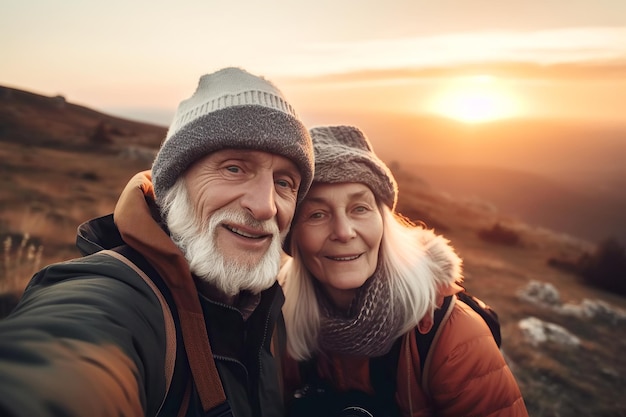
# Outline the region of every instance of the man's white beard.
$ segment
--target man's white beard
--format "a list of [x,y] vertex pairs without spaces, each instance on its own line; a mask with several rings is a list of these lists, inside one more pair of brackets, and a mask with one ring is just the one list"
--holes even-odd
[[[222,209],[215,211],[207,221],[201,222],[191,206],[184,181],[179,180],[168,193],[165,199],[166,223],[174,242],[184,254],[188,262],[192,273],[215,286],[227,295],[232,296],[244,290],[256,293],[271,287],[276,280],[280,265],[281,253],[281,243],[287,232],[280,234],[276,221],[270,220],[261,222],[253,218],[245,210]],[[241,259],[225,259],[216,244],[217,232],[222,223],[244,225],[272,236],[270,246],[259,262],[250,264],[243,253]]]

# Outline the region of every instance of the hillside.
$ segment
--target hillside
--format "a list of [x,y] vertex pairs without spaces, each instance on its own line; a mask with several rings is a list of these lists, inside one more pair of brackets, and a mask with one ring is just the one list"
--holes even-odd
[[76,225],[89,218],[105,214],[111,211],[125,182],[138,171],[150,168],[154,153],[165,136],[166,128],[113,117],[82,106],[69,103],[62,97],[47,97],[20,90],[0,87],[0,181],[3,185],[0,189],[0,236],[9,233],[28,233],[44,244],[43,261],[57,260],[75,256],[74,237]]
[[[625,319],[610,312],[626,310],[626,299],[582,285],[575,276],[548,266],[549,258],[574,259],[595,248],[587,241],[529,225],[502,209],[494,210],[493,205],[481,199],[467,199],[443,192],[419,174],[427,171],[402,163],[391,163],[400,187],[398,210],[411,219],[423,221],[450,240],[464,260],[466,288],[496,308],[502,323],[503,351],[519,382],[532,416],[626,416],[626,402],[623,398],[623,388],[626,384],[626,332]],[[0,207],[0,238],[12,237],[15,243],[27,233],[29,241],[42,248],[42,264],[78,256],[73,240],[76,226],[84,220],[109,213],[127,180],[137,171],[149,168],[154,151],[166,133],[164,128],[112,117],[53,98],[1,88],[0,101]],[[560,326],[579,339],[579,344],[570,345],[554,340],[540,342],[529,337],[520,325],[531,317]],[[558,292],[559,304],[535,304],[519,295],[532,281],[552,285]],[[503,224],[521,238],[519,244],[510,246],[489,243],[479,237],[479,231],[492,228],[496,224]],[[4,270],[20,268],[11,278],[16,288],[22,288],[30,276],[29,265],[16,265],[19,244],[14,243],[8,257],[2,256]],[[585,300],[598,301],[609,307],[603,314],[572,315],[563,313],[585,304]],[[467,180],[488,183],[490,176],[501,175],[486,171],[482,177]],[[574,192],[570,204],[577,204]],[[541,180],[531,183],[534,190]],[[456,173],[459,178],[469,174]]]
[[504,215],[515,218],[538,227],[543,227],[596,242],[612,237],[619,239],[626,244],[626,193],[621,192],[626,188],[626,177],[616,176],[606,180],[604,184],[599,183],[591,184],[568,177],[556,177],[542,174],[504,168],[450,165],[407,165],[406,169],[422,178],[435,189],[452,195],[459,199],[480,200],[490,205]]
[[[625,382],[626,360],[621,353],[626,346],[626,299],[583,285],[577,277],[548,266],[549,258],[576,259],[583,253],[593,250],[588,242],[542,228],[535,228],[496,211],[481,201],[457,200],[449,195],[435,190],[408,171],[394,171],[401,189],[398,210],[413,219],[421,219],[447,237],[464,260],[465,285],[469,292],[476,294],[496,309],[503,325],[503,343],[502,350],[519,382],[531,416],[626,416],[626,402],[621,393]],[[480,231],[492,229],[497,223],[516,233],[520,240],[518,245],[500,245],[486,242],[479,237]],[[529,320],[541,320],[546,327],[547,341],[537,343],[521,326]],[[556,295],[550,293],[549,302],[544,303],[529,299],[525,294],[537,286],[554,288]],[[558,325],[579,339],[579,344],[569,345],[559,337]],[[568,314],[567,310],[587,311],[583,313]],[[620,313],[616,317],[606,306]]]

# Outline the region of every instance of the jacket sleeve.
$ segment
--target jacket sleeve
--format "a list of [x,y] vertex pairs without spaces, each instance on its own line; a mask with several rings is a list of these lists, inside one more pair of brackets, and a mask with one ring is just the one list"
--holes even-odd
[[157,297],[144,281],[128,267],[108,256],[97,254],[89,257],[50,266],[35,275],[15,310],[0,323],[0,415],[8,417],[17,416],[132,416],[155,415],[165,393],[164,359],[165,355],[165,335],[163,313]]
[[527,411],[517,383],[495,342],[487,325],[471,308],[457,301],[451,314],[436,344],[432,346],[432,359],[429,372],[429,388],[439,416],[450,417],[456,416],[527,417]]

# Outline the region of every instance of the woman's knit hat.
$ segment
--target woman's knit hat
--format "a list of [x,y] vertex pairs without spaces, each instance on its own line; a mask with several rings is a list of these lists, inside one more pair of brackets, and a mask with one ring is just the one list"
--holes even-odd
[[377,157],[369,140],[358,128],[350,126],[325,126],[312,128],[310,132],[313,142],[315,157],[315,172],[313,181],[323,183],[343,183],[350,182],[363,183],[371,189],[375,197],[394,210],[397,202],[398,187],[395,178],[384,162]]
[[298,202],[302,199],[310,186],[313,175],[313,150],[310,135],[293,108],[276,86],[264,78],[253,75],[239,68],[225,68],[213,73],[202,76],[195,92],[190,98],[181,102],[171,125],[152,166],[152,176],[157,204],[161,202],[167,190],[175,183],[179,176],[197,160],[212,152],[223,149],[245,149],[258,150],[280,155],[292,160],[299,169],[302,178],[298,194]]

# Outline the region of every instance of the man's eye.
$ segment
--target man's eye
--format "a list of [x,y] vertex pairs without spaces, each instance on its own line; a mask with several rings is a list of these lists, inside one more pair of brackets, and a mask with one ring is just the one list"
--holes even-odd
[[289,185],[288,181],[284,180],[277,180],[276,183],[278,186],[283,187],[289,187]]
[[225,169],[232,173],[239,173],[241,171],[240,167],[236,166],[229,166]]
[[293,182],[290,181],[285,179],[279,179],[274,182],[276,183],[278,187],[290,189],[294,189],[295,188]]

